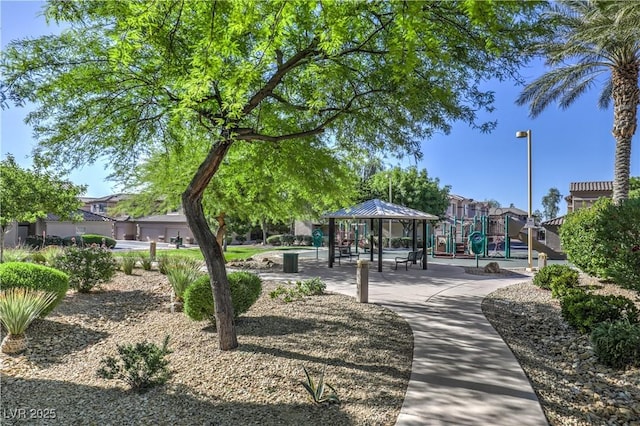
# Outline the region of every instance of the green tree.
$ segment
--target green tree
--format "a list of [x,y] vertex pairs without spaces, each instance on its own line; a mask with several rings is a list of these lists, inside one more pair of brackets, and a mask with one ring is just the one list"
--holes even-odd
[[500,202],[494,199],[490,199],[483,201],[491,208],[500,208],[501,206]]
[[[325,144],[331,148],[420,157],[420,143],[435,132],[449,132],[451,121],[460,120],[488,132],[496,123],[479,123],[475,115],[482,110],[492,111],[493,93],[480,90],[480,81],[489,78],[511,78],[528,56],[522,53],[541,32],[535,18],[541,3],[486,1],[416,2],[261,1],[187,2],[182,0],[106,2],[50,0],[46,9],[48,19],[65,22],[66,30],[58,36],[12,41],[2,53],[3,99],[39,105],[27,120],[39,138],[37,152],[41,161],[76,165],[107,157],[116,174],[126,175],[139,160],[162,148],[171,153],[196,141],[207,151],[182,192],[182,204],[190,227],[203,252],[211,278],[215,302],[218,337],[222,350],[236,348],[237,342],[223,255],[207,222],[203,204],[206,189],[226,165],[227,155],[235,144],[273,145],[274,157],[264,160],[273,163],[285,159],[276,151],[287,141]],[[309,174],[309,163],[295,166]]]
[[557,188],[550,188],[547,195],[543,196],[542,201],[544,212],[544,219],[549,220],[557,217],[559,210],[559,205],[562,199],[562,195]]
[[637,126],[637,110],[640,99],[639,79],[640,65],[640,26],[638,22],[640,6],[635,5],[621,8],[625,2],[615,1],[562,1],[558,2],[547,18],[555,24],[555,32],[549,40],[539,46],[539,51],[546,59],[546,64],[552,69],[526,86],[517,100],[518,105],[529,104],[531,117],[537,116],[556,100],[561,108],[568,108],[585,92],[600,82],[599,78],[605,73],[609,77],[602,82],[602,90],[599,97],[599,108],[607,109],[613,100],[613,136],[616,142],[614,170],[613,201],[616,205],[628,197],[629,189],[631,142]]
[[[426,169],[418,170],[416,166],[405,169],[396,166],[395,168],[375,174],[370,180],[370,186],[373,197],[388,201],[411,208],[443,217],[447,209],[450,186],[441,186],[438,178],[429,178]],[[411,222],[402,221],[405,235],[407,237]],[[390,185],[392,200],[389,201]]]
[[23,169],[16,162],[13,156],[7,155],[6,159],[0,161],[0,263],[3,259],[5,234],[10,228],[14,222],[34,222],[39,219],[44,218],[50,213],[57,215],[63,220],[80,220],[77,210],[82,204],[78,197],[84,193],[85,187],[75,185],[59,176],[38,170]]
[[640,177],[630,177],[630,182],[629,198],[640,198]]
[[[203,206],[211,227],[216,230],[218,243],[222,246],[225,234],[228,230],[230,216],[237,225],[260,224],[263,230],[268,222],[290,221],[296,218],[317,218],[323,212],[339,208],[353,201],[356,193],[356,177],[349,161],[342,159],[332,150],[312,139],[285,141],[278,145],[268,144],[237,144],[231,147],[222,167],[203,195]],[[138,194],[122,205],[123,209],[136,215],[176,210],[182,204],[180,195],[206,155],[207,146],[192,141],[173,151],[158,151],[136,168],[135,172],[127,177],[125,184],[129,186],[129,190]]]

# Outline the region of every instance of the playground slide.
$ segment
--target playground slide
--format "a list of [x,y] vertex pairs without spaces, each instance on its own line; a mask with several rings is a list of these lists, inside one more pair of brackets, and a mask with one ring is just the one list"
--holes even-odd
[[[509,237],[517,239],[526,244],[528,243],[528,238],[527,229],[524,228],[525,222],[509,217]],[[554,260],[562,260],[566,259],[566,254],[553,249],[534,238],[533,239],[532,249],[542,253],[547,254],[548,258]]]

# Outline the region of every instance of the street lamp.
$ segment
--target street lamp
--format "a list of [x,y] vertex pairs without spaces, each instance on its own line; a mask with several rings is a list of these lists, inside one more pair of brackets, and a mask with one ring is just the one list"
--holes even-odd
[[527,244],[528,248],[528,271],[533,271],[533,258],[532,254],[533,236],[532,202],[532,165],[531,158],[532,160],[531,149],[531,129],[526,131],[520,131],[516,132],[516,138],[527,138],[528,152],[528,216],[526,228],[527,228],[528,240]]

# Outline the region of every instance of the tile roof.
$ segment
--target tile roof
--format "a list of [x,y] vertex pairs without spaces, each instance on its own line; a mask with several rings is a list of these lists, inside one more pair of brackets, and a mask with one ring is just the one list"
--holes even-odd
[[352,219],[370,219],[374,218],[395,219],[408,219],[431,220],[437,220],[440,218],[434,215],[391,203],[386,202],[378,199],[372,199],[349,208],[345,208],[334,212],[324,214],[323,218]]
[[563,224],[565,216],[561,216],[543,222],[542,221],[541,226],[560,226]]
[[613,181],[592,181],[588,182],[570,182],[570,192],[575,192],[596,191],[600,192],[607,191],[613,191]]
[[[82,218],[83,221],[91,221],[96,222],[107,221],[114,221],[111,218],[90,212],[82,209],[78,209],[77,212]],[[46,218],[47,221],[58,221],[60,220],[59,216],[49,213]]]

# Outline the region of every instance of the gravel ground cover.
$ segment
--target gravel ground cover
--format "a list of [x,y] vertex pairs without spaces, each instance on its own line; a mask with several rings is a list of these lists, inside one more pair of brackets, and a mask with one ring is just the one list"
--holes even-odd
[[[46,319],[34,322],[28,331],[29,350],[17,358],[1,354],[1,424],[112,425],[275,425],[322,424],[393,425],[400,411],[411,370],[413,339],[409,325],[393,312],[375,305],[355,303],[355,299],[335,294],[311,297],[290,303],[271,299],[268,294],[280,283],[265,282],[262,297],[248,312],[236,321],[240,347],[233,351],[218,351],[215,328],[205,323],[192,322],[182,313],[169,313],[170,289],[167,278],[155,271],[135,270],[133,277],[118,273],[114,280],[89,294],[69,292],[62,304]],[[124,383],[97,378],[96,372],[103,357],[117,354],[116,345],[147,340],[160,344],[168,333],[172,352],[168,357],[173,375],[166,384],[141,393],[129,391]],[[340,406],[316,405],[309,400],[301,384],[304,377],[303,365],[316,379],[326,366],[325,380],[335,388],[342,402]]]
[[[550,291],[539,289],[531,281],[497,290],[485,299],[482,306],[485,315],[512,350],[532,384],[550,424],[554,426],[577,425],[623,425],[640,426],[640,369],[615,370],[598,363],[587,335],[580,334],[574,330],[562,319],[559,301],[550,297]],[[620,294],[634,300],[640,308],[640,298],[638,293],[620,288],[614,285],[601,283],[589,277],[581,276],[581,284],[591,286],[599,294]]]

